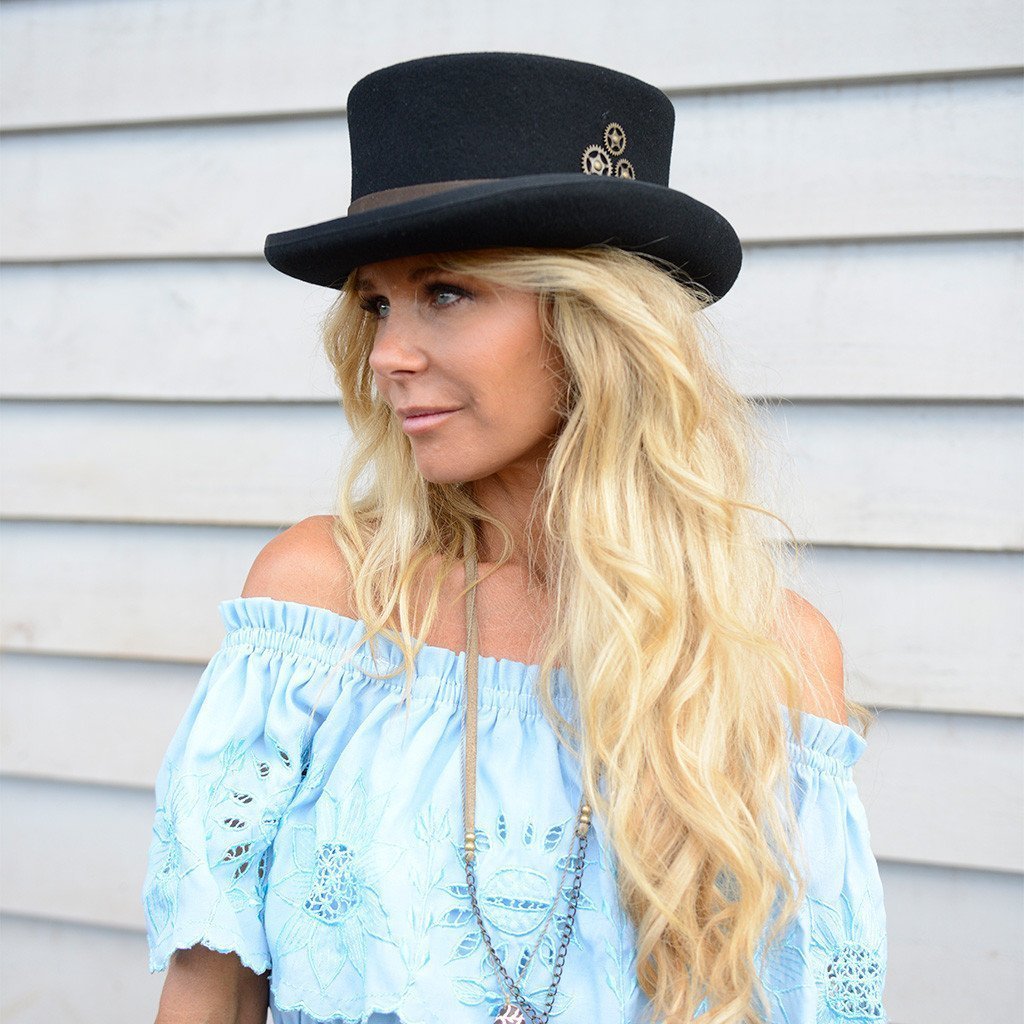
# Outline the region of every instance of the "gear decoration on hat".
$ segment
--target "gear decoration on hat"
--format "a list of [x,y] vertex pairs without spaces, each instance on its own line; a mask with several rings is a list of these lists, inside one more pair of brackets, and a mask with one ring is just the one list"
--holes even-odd
[[618,177],[632,180],[636,180],[636,171],[631,161],[625,158],[615,161],[613,157],[619,157],[625,150],[627,142],[626,133],[619,122],[611,122],[604,128],[603,139],[604,145],[596,144],[587,147],[582,153],[582,166],[584,173]]
[[605,127],[604,134],[604,144],[608,151],[614,156],[620,156],[624,151],[626,144],[626,135],[621,125],[616,122],[612,122]]
[[582,157],[582,165],[584,173],[611,176],[613,172],[613,159],[606,149],[599,145],[591,145],[584,150]]

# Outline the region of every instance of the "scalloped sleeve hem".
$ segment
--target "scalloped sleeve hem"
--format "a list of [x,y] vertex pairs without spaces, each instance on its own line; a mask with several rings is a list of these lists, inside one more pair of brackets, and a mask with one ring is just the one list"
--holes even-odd
[[142,897],[152,973],[165,970],[174,951],[200,944],[222,953],[234,952],[246,967],[262,975],[272,964],[262,917],[274,840],[289,806],[307,776],[315,735],[317,702],[334,667],[324,643],[309,632],[323,621],[297,622],[294,617],[304,615],[301,606],[271,602],[224,601],[218,606],[227,631],[220,647],[208,663],[162,761],[155,785],[156,808]]

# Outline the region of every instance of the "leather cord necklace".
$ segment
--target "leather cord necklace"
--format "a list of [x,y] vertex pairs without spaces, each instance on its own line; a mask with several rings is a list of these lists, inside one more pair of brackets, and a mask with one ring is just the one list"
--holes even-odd
[[[471,904],[492,964],[505,994],[505,1001],[493,1024],[547,1024],[560,980],[574,923],[585,864],[591,809],[583,797],[581,801],[568,857],[540,938],[521,969],[517,981],[509,975],[497,954],[484,922],[477,898],[476,861],[475,800],[478,694],[478,641],[475,602],[477,571],[475,545],[468,534],[464,542],[467,630],[465,742],[464,805],[464,863]],[[553,978],[548,990],[545,1009],[539,1012],[527,999],[520,987],[523,977],[547,930],[547,926],[563,893],[562,885],[570,863],[574,868],[574,877],[558,951],[554,959]],[[578,853],[573,857],[571,848],[578,844]]]

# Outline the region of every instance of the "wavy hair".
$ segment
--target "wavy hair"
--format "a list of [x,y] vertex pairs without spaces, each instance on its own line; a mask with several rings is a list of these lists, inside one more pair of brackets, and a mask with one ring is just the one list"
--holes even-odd
[[[717,335],[706,317],[707,291],[674,277],[654,259],[607,246],[576,249],[509,249],[443,254],[438,266],[492,284],[536,293],[543,330],[563,355],[561,424],[530,513],[542,520],[543,564],[553,605],[537,684],[544,715],[579,765],[584,792],[614,852],[620,905],[637,931],[637,981],[649,999],[651,1020],[707,1024],[762,1023],[768,1015],[756,965],[770,944],[782,938],[806,891],[788,774],[789,747],[801,739],[799,710],[809,680],[799,655],[794,615],[780,582],[787,549],[756,515],[782,523],[792,541],[787,557],[799,557],[797,538],[781,518],[753,500],[754,451],[766,445],[751,403],[730,384],[712,347]],[[474,499],[471,483],[432,483],[421,477],[397,417],[376,391],[369,361],[376,318],[361,309],[350,276],[324,322],[324,342],[354,439],[333,519],[333,537],[351,572],[352,594],[370,646],[378,632],[397,643],[405,658],[406,698],[411,694],[415,659],[434,620],[444,578],[462,567],[464,538],[476,545],[479,522],[492,523],[505,542],[493,573],[508,561],[514,544],[509,530]],[[559,664],[567,669],[579,710],[578,729],[554,707],[551,672]],[[412,619],[412,592],[421,571],[432,556],[441,560],[419,622]],[[846,698],[846,710],[865,724],[868,710]],[[533,579],[538,551],[529,550],[527,566]]]

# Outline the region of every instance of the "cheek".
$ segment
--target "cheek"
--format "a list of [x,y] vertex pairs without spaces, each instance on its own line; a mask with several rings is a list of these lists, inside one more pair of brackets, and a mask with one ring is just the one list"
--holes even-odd
[[558,422],[558,407],[563,385],[560,376],[563,364],[560,351],[544,339],[536,306],[528,300],[512,309],[507,303],[501,310],[501,315],[490,322],[476,325],[476,338],[487,342],[467,347],[468,362],[458,370],[467,383],[466,393],[473,396],[473,415],[481,428],[498,432],[510,430],[548,433]]
[[542,415],[556,416],[562,404],[562,396],[566,386],[564,381],[565,369],[561,353],[554,345],[538,342],[538,350],[530,361],[529,369],[534,408]]
[[550,368],[542,366],[535,356],[508,369],[508,374],[502,378],[503,384],[495,389],[488,404],[492,426],[500,430],[508,430],[510,434],[551,434],[561,420],[559,414],[561,383]]

